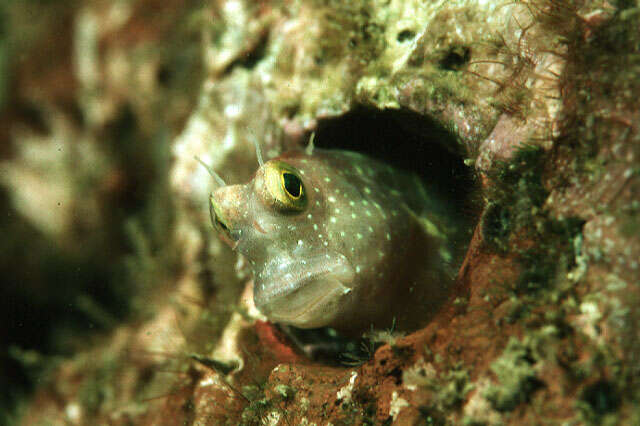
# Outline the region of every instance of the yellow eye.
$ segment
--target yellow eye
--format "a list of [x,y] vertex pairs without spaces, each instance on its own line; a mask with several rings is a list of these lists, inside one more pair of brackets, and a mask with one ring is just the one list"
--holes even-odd
[[298,212],[305,209],[307,202],[306,195],[303,182],[300,177],[300,173],[293,167],[288,164],[278,161],[270,161],[264,165],[264,175],[266,187],[270,199],[274,201],[277,208],[284,211],[291,211]]
[[281,174],[281,180],[282,186],[286,192],[292,199],[297,200],[303,195],[303,189],[301,180],[295,175],[287,171],[283,171]]

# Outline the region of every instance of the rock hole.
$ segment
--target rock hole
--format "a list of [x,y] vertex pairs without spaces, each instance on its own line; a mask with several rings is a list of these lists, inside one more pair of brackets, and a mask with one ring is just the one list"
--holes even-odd
[[465,155],[458,142],[457,136],[429,117],[407,110],[381,110],[369,108],[358,108],[340,117],[319,121],[316,131],[315,144],[318,148],[343,149],[359,152],[382,161],[399,169],[415,173],[422,178],[428,191],[437,195],[444,202],[452,205],[456,218],[468,231],[459,237],[461,245],[466,246],[477,215],[477,187],[472,169],[464,164]]
[[[449,219],[456,224],[459,231],[450,237],[455,249],[454,259],[451,266],[458,267],[469,243],[474,225],[477,219],[479,192],[472,169],[463,163],[468,156],[459,141],[458,136],[431,118],[406,109],[398,110],[387,109],[383,110],[366,107],[358,107],[344,115],[328,119],[320,119],[315,129],[314,146],[323,149],[340,149],[358,152],[379,160],[398,169],[413,173],[422,179],[427,194],[440,201],[437,208],[450,213]],[[358,365],[370,359],[378,345],[368,344],[365,351],[350,351],[342,356],[344,365]],[[399,384],[402,380],[401,370],[389,372]],[[401,350],[396,350],[394,356],[402,358],[408,355]],[[389,364],[387,360],[380,360],[379,365],[384,366]],[[313,330],[303,330],[299,333],[309,334]]]
[[239,67],[247,69],[253,69],[265,56],[269,40],[269,33],[265,31],[255,43],[251,45],[247,51],[241,54],[225,68],[223,74],[230,74],[235,67]]
[[618,393],[614,386],[609,382],[605,380],[599,380],[599,381],[588,387],[583,391],[582,398],[591,408],[596,415],[603,415],[615,411],[618,407],[620,403]]
[[434,426],[444,426],[448,424],[441,412],[437,408],[429,406],[419,406],[418,409],[421,418],[424,422],[425,425]]
[[459,70],[462,66],[469,62],[471,55],[471,48],[464,46],[455,46],[450,48],[444,56],[439,62],[439,67],[444,70],[455,71]]
[[48,135],[52,132],[45,116],[45,111],[36,104],[31,102],[26,102],[22,101],[20,102],[16,102],[16,106],[14,107],[15,113],[14,111],[16,121],[20,121],[29,127],[33,131],[41,135]]
[[403,381],[402,378],[402,370],[398,367],[397,367],[393,369],[388,375],[394,378],[396,386],[397,385],[401,385]]
[[156,79],[159,85],[163,87],[169,87],[170,83],[173,76],[171,71],[168,65],[164,64],[157,69],[156,74]]
[[397,42],[402,43],[407,42],[413,40],[415,36],[415,32],[411,30],[407,29],[405,29],[398,33],[397,38]]

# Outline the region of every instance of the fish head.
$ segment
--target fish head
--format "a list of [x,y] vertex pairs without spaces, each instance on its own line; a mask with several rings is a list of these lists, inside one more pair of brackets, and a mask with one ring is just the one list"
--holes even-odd
[[349,258],[338,250],[337,241],[328,236],[328,206],[324,177],[330,170],[322,158],[296,152],[266,162],[259,168],[250,182],[246,184],[221,187],[212,193],[210,199],[210,210],[213,223],[223,240],[246,257],[253,271],[254,279],[254,301],[259,310],[273,321],[285,323],[304,328],[320,327],[332,323],[349,304],[356,274]]

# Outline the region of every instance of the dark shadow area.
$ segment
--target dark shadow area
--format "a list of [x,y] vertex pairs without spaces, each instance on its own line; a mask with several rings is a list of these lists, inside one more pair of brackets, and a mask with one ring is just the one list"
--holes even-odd
[[46,235],[14,209],[10,195],[5,189],[0,189],[0,230],[4,236],[0,241],[0,312],[3,325],[0,329],[0,387],[10,390],[0,397],[0,425],[12,420],[3,416],[11,415],[16,404],[34,390],[62,358],[84,349],[92,337],[107,332],[136,314],[131,303],[139,286],[130,264],[140,256],[125,223],[135,221],[150,247],[147,256],[153,256],[164,249],[167,223],[171,221],[171,206],[165,179],[169,165],[168,142],[161,136],[144,137],[131,110],[125,107],[122,113],[104,129],[101,136],[114,161],[111,176],[117,176],[117,185],[94,184],[103,215],[100,228],[86,228],[80,218],[74,221],[72,234],[80,245],[62,246],[50,235]]
[[450,48],[444,57],[441,58],[438,64],[440,68],[445,70],[452,71],[457,71],[461,69],[464,65],[468,63],[471,57],[471,49],[466,46],[455,46]]
[[248,69],[252,69],[265,57],[267,50],[269,39],[269,33],[265,31],[256,42],[246,51],[242,53],[235,59],[226,66],[223,72],[224,75],[228,75],[237,67]]

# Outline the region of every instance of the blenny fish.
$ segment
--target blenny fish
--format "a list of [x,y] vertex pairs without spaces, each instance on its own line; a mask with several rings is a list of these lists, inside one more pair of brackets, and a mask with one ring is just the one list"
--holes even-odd
[[215,228],[229,245],[247,258],[253,272],[255,306],[272,321],[302,328],[330,327],[347,332],[360,331],[372,327],[389,327],[393,321],[404,329],[425,323],[446,298],[452,282],[452,247],[449,213],[437,197],[430,196],[419,178],[361,154],[342,150],[309,149],[288,152],[262,163],[249,184],[222,185],[210,195],[210,214]]

